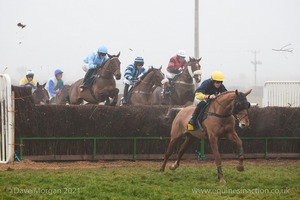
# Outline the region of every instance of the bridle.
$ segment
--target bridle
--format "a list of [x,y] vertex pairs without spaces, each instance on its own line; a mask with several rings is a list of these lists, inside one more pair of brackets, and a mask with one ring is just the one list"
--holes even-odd
[[[145,77],[141,80],[140,81],[141,83],[154,85],[161,86],[162,86],[162,85],[161,81],[156,81],[155,79],[157,78],[153,79],[153,77],[151,80],[147,81],[143,80],[145,79]],[[148,73],[147,74],[146,76],[151,73],[153,73],[153,75],[151,75],[156,77],[158,75],[154,74],[157,73],[153,70],[156,70],[161,73],[161,74],[164,79],[164,75],[160,70],[156,69],[152,69],[152,71]],[[132,93],[150,94],[151,94],[151,92],[147,92],[142,90],[138,90],[136,91],[132,91]]]
[[[109,59],[104,63],[103,64],[103,68],[101,69],[101,68],[97,70],[99,70],[103,70],[114,76],[116,76],[116,71],[119,69],[115,68],[117,69],[112,69],[110,62],[115,61],[113,60],[118,59],[118,57],[113,57]],[[99,75],[97,72],[97,78],[109,79],[112,77],[107,77],[100,73]],[[104,65],[107,64],[107,67]]]
[[[227,114],[220,114],[212,112],[207,112],[208,115],[217,116],[215,117],[223,118],[230,117],[232,115],[240,122],[242,119],[248,116],[248,109],[250,108],[250,104],[246,99],[240,100],[240,97],[238,96],[237,95],[234,99],[234,101],[233,110],[228,112]],[[217,99],[213,100],[221,107],[224,109],[222,110],[226,110],[226,107],[221,104]],[[247,113],[245,114],[238,114],[245,109]],[[237,117],[240,115],[242,115],[242,117]]]

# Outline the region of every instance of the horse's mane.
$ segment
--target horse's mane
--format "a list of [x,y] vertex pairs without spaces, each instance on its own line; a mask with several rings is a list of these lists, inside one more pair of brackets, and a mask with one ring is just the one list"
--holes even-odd
[[100,69],[110,60],[114,58],[118,57],[118,55],[109,55],[109,58],[99,66],[98,65],[97,70],[100,68]]
[[217,98],[221,97],[222,96],[227,95],[227,94],[235,92],[236,91],[226,91],[222,93],[218,95],[217,94]]
[[152,67],[148,69],[140,78],[140,80],[143,80],[149,73],[153,71],[153,68]]

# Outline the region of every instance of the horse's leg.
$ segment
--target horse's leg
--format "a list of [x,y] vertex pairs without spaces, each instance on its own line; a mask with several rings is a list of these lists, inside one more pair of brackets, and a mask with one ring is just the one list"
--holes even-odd
[[193,135],[187,134],[186,133],[186,138],[184,142],[180,147],[180,149],[178,153],[177,159],[173,165],[171,166],[170,167],[171,170],[174,170],[178,168],[180,164],[180,161],[187,148],[191,145],[194,140],[195,142],[195,137],[191,136]]
[[221,183],[225,183],[226,181],[224,180],[223,171],[222,173],[221,159],[220,154],[218,150],[218,138],[209,134],[209,138],[211,149],[214,155],[215,159],[215,163],[217,167],[217,172],[219,180]]
[[172,154],[173,152],[174,146],[181,137],[176,137],[178,138],[171,139],[168,145],[167,151],[166,152],[164,156],[164,160],[162,165],[160,169],[161,172],[164,172],[165,168],[166,165],[169,158]]
[[237,165],[237,170],[240,171],[244,171],[244,164],[243,166],[244,155],[242,142],[241,140],[235,131],[231,133],[227,136],[229,140],[233,141],[236,145],[237,147],[237,151],[239,162],[238,167]]
[[113,98],[112,102],[110,104],[111,106],[115,106],[117,104],[118,100],[119,89],[117,88],[115,88],[113,92],[112,98]]

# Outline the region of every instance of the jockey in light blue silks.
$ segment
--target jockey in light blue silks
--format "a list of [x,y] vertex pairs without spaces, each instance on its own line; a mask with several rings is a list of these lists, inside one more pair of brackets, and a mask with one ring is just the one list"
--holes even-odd
[[83,70],[87,72],[86,73],[82,84],[80,87],[82,92],[85,89],[83,88],[87,88],[91,87],[92,83],[92,76],[96,71],[97,68],[102,66],[109,58],[107,54],[108,52],[106,47],[104,46],[100,46],[97,51],[92,53],[85,59],[84,60]]
[[134,85],[138,80],[147,70],[143,67],[144,63],[144,59],[141,57],[136,57],[133,64],[128,65],[124,73],[124,82],[125,86],[124,87],[124,91],[122,103],[123,105],[127,104],[128,96],[128,90],[130,85]]
[[49,98],[50,102],[52,98],[56,97],[56,95],[60,95],[62,90],[63,90],[64,86],[64,81],[63,83],[62,77],[63,71],[59,69],[56,69],[54,73],[54,77],[51,77],[48,81],[45,87],[47,89],[49,96]]

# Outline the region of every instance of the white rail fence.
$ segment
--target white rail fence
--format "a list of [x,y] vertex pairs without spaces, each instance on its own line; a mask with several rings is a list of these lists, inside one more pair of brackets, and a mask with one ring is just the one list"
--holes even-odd
[[263,90],[263,107],[271,106],[288,107],[300,107],[300,81],[269,81],[265,83]]
[[11,83],[11,80],[9,76],[5,74],[0,74],[0,104],[1,116],[0,149],[0,163],[8,163],[13,162],[14,158],[14,124],[13,120],[14,118],[13,107]]

